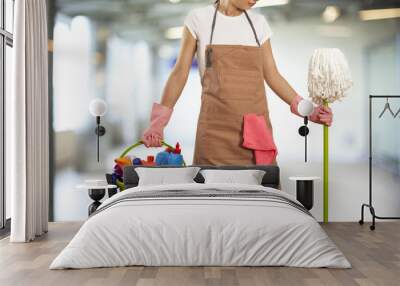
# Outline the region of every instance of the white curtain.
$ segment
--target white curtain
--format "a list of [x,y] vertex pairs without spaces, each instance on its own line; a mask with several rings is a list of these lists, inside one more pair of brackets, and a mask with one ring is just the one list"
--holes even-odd
[[48,227],[49,157],[49,140],[48,103],[47,28],[46,0],[17,0],[15,4],[13,60],[14,60],[13,81],[13,91],[10,100],[10,108],[7,113],[7,152],[6,159],[8,167],[8,178],[11,192],[11,231],[10,242],[26,242],[30,241],[46,232]]

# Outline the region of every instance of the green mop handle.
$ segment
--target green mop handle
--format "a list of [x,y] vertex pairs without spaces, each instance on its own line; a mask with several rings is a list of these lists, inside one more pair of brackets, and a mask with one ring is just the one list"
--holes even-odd
[[[329,132],[329,127],[324,124],[323,129],[323,219],[324,223],[327,223],[329,219],[329,214],[328,210],[329,206],[329,185],[328,181],[329,177],[329,169],[328,171],[329,163],[329,143],[328,145],[329,139]],[[323,105],[327,107],[328,107],[328,102],[324,101]]]

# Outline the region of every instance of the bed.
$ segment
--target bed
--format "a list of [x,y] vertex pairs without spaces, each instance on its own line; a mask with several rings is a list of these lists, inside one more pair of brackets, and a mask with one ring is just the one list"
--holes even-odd
[[273,266],[351,268],[350,263],[327,235],[310,213],[292,196],[279,189],[279,166],[197,166],[203,169],[257,169],[266,171],[260,185],[206,183],[199,172],[192,183],[143,186],[138,185],[139,178],[134,165],[124,168],[124,182],[127,189],[104,201],[97,211],[88,218],[74,237],[50,265],[50,269],[109,267],[137,265],[152,266]]

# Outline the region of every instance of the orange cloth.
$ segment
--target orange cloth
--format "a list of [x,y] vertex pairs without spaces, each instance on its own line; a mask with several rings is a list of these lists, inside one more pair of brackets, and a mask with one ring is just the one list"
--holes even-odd
[[243,119],[244,123],[243,128],[243,141],[242,146],[249,149],[253,149],[255,155],[256,165],[265,164],[271,164],[275,160],[278,153],[277,148],[274,142],[273,137],[271,130],[267,126],[266,121],[263,115],[258,115],[253,113],[249,113],[244,115]]

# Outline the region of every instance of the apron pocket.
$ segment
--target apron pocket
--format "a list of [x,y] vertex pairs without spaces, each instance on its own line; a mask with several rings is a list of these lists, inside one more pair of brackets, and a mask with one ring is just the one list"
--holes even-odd
[[236,120],[225,121],[221,120],[222,121],[215,121],[204,126],[205,130],[201,132],[199,137],[200,149],[202,150],[201,155],[209,161],[215,160],[221,163],[227,164],[234,161],[241,162],[251,162],[253,156],[252,151],[243,147],[242,146],[243,137],[241,129],[241,122],[237,122]]
[[255,70],[226,69],[228,70],[221,70],[219,75],[220,87],[220,91],[219,95],[221,98],[238,99],[248,100],[258,92],[260,91],[260,87],[264,88],[264,82],[260,72]]

